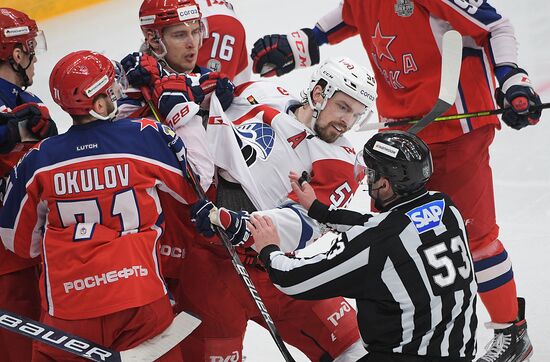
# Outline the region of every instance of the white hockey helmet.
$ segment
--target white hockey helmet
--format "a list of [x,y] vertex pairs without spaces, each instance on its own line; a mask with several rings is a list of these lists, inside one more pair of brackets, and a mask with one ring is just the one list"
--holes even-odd
[[[366,121],[371,114],[376,100],[376,82],[374,76],[369,70],[346,57],[335,57],[326,61],[317,68],[313,73],[311,78],[309,87],[306,92],[309,105],[314,109],[314,113],[311,126],[312,129],[320,113],[325,107],[328,101],[337,91],[341,91],[356,100],[365,105],[365,110],[356,120],[354,125],[360,125]],[[313,90],[320,80],[324,80],[326,85],[323,91],[323,101],[319,103],[314,103],[311,96]]]

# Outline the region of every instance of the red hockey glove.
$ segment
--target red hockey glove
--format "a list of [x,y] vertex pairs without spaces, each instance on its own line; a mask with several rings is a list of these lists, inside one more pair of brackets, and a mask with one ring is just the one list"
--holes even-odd
[[199,107],[195,102],[197,101],[191,88],[191,79],[183,75],[172,75],[167,77],[163,77],[155,82],[153,92],[153,99],[157,105],[160,112],[169,126],[176,128],[177,124],[183,125],[191,119],[198,111]]

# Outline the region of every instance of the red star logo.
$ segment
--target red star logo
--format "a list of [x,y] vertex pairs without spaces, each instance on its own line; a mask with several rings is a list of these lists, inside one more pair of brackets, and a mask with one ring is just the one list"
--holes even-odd
[[145,128],[150,127],[154,128],[157,131],[159,131],[158,124],[159,123],[151,119],[143,118],[138,120],[133,120],[132,122],[140,123],[141,124],[140,131],[143,131]]
[[384,57],[395,63],[395,60],[390,51],[389,46],[397,36],[386,36],[382,35],[380,28],[380,23],[378,22],[375,30],[375,34],[370,38],[372,38],[372,42],[376,50],[377,55],[380,60]]

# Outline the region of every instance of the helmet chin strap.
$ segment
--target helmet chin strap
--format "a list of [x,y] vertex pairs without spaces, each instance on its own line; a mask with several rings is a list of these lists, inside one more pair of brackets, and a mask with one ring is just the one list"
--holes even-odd
[[89,111],[89,114],[92,116],[97,119],[104,120],[110,120],[114,118],[118,112],[118,106],[116,101],[112,103],[114,104],[114,110],[106,116],[103,116],[94,111],[93,109]]
[[31,66],[34,56],[34,52],[32,50],[29,54],[29,62],[27,66],[26,67],[22,67],[21,65],[16,63],[12,56],[9,57],[9,62],[13,70],[22,78],[23,84],[21,88],[24,90],[30,85],[30,80],[26,72],[29,67]]
[[312,98],[311,97],[311,92],[308,92],[307,96],[308,102],[310,106],[313,110],[313,112],[309,125],[309,127],[313,133],[317,133],[315,131],[315,125],[320,115],[321,111],[325,108],[328,101],[329,96],[328,98],[323,92],[322,97],[323,95],[323,100],[322,104],[321,102],[314,103]]

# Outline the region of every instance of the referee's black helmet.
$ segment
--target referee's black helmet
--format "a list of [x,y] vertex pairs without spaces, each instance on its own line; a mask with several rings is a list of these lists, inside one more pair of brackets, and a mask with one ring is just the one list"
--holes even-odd
[[429,179],[433,172],[433,166],[431,154],[429,149],[425,142],[415,135],[407,132],[394,130],[390,131],[379,132],[366,142],[362,151],[363,160],[368,170],[367,180],[370,185],[382,177],[387,178],[390,182],[395,193],[399,195],[408,195],[422,190]]

